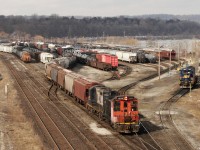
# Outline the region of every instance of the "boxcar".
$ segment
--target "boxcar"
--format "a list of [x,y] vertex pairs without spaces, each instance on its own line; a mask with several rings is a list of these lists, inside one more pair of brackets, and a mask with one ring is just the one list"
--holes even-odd
[[48,53],[44,52],[42,52],[41,54],[40,52],[39,58],[40,56],[40,61],[43,63],[49,62],[54,58],[53,54]]
[[137,53],[133,52],[123,52],[122,60],[125,61],[126,61],[130,63],[136,63],[137,61]]
[[116,51],[116,56],[117,56],[119,60],[123,60],[123,51]]

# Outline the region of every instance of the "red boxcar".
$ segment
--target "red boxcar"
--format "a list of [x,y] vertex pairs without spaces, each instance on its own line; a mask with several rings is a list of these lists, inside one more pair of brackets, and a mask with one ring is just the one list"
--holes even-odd
[[89,94],[89,88],[97,84],[99,84],[98,82],[88,81],[85,77],[84,79],[80,77],[80,78],[75,79],[74,82],[74,93],[73,93],[76,99],[82,103],[85,104],[87,103]]
[[99,62],[104,62],[110,64],[112,64],[110,65],[114,68],[117,68],[118,66],[118,60],[117,56],[112,55],[108,54],[96,54],[96,57]]
[[58,54],[61,55],[62,55],[63,51],[64,50],[60,47],[57,47],[56,49]]

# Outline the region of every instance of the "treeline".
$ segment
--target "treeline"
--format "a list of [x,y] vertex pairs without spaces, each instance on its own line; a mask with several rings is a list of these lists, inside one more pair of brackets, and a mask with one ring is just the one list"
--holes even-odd
[[84,18],[80,19],[73,17],[61,17],[56,15],[48,16],[40,16],[34,15],[30,17],[24,16],[0,16],[0,32],[4,32],[7,34],[20,36],[27,35],[31,36],[40,35],[47,38],[54,37],[92,37],[115,36],[162,36],[181,35],[185,36],[186,35],[196,35],[200,34],[200,24],[193,22],[180,20],[176,19],[166,20],[161,20],[149,18],[136,18],[116,17],[112,17],[104,18],[98,17]]

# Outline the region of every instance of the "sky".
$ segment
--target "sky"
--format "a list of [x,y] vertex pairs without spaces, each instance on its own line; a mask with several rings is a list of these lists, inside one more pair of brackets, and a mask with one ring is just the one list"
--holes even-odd
[[56,14],[60,16],[93,16],[106,17],[125,15],[131,16],[151,14],[164,14],[183,15],[200,14],[200,0],[0,0],[0,15],[31,15],[35,14],[40,15],[49,15]]

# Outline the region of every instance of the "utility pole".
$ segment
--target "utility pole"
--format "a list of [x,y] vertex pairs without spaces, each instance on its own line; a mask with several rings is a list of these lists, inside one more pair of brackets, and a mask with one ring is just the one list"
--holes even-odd
[[179,63],[180,59],[180,42],[178,45],[178,64],[181,64]]
[[159,61],[158,66],[158,71],[159,81],[160,79],[160,46],[158,45],[159,56],[159,60],[158,63]]
[[170,76],[171,68],[171,55],[172,49],[170,49],[170,63],[169,70],[169,74]]

